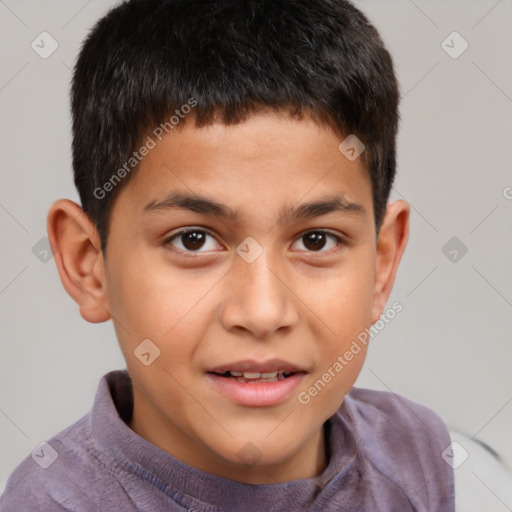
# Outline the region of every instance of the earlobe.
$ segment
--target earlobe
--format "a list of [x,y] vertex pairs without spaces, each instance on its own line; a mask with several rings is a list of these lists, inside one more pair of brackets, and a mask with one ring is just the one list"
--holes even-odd
[[94,225],[79,205],[69,200],[62,199],[55,202],[50,208],[47,219],[47,225],[48,235],[61,280],[64,287],[68,293],[79,305],[81,316],[86,320],[93,323],[103,322],[110,318],[106,295],[104,269],[104,262],[98,233]]
[[373,323],[377,321],[383,312],[392,289],[398,267],[405,249],[408,240],[409,230],[409,221],[410,207],[404,200],[399,200],[388,205],[386,212],[379,234],[377,245],[376,275],[375,282],[372,316],[371,322]]

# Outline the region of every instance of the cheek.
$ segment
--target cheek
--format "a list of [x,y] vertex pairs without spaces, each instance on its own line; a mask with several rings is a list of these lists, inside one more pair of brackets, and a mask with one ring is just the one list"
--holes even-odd
[[373,298],[374,270],[369,261],[365,264],[357,261],[353,264],[343,266],[334,272],[330,272],[326,278],[321,280],[316,286],[311,287],[311,280],[304,284],[304,288],[309,290],[308,294],[310,302],[308,304],[313,312],[322,320],[326,332],[338,339],[338,345],[342,345],[344,341],[356,335],[370,325]]
[[327,418],[339,408],[344,397],[351,389],[360,372],[366,357],[367,345],[358,338],[370,325],[372,305],[374,274],[370,257],[365,261],[362,257],[354,260],[353,265],[349,262],[336,272],[331,273],[319,286],[315,286],[311,294],[311,311],[321,320],[313,323],[318,327],[314,334],[318,353],[318,363],[317,370],[307,384],[305,400],[311,399],[311,414],[320,413]]
[[[186,372],[187,368],[194,370],[196,354],[208,328],[215,319],[215,305],[218,298],[216,284],[219,280],[218,276],[207,275],[192,277],[186,271],[173,269],[166,265],[160,266],[154,263],[146,266],[132,265],[122,268],[118,268],[112,278],[112,284],[116,294],[113,314],[126,329],[116,326],[119,341],[126,358],[133,359],[133,350],[145,339],[150,339],[160,351],[156,364],[169,372],[181,382],[188,382],[191,372]],[[138,366],[138,360],[133,365]]]
[[146,258],[142,255],[131,254],[129,260],[118,261],[115,267],[110,270],[107,286],[112,292],[109,296],[109,304],[113,315],[142,336],[159,338],[164,337],[190,315],[194,316],[197,305],[201,302],[201,298],[211,289],[214,283],[213,277],[191,278],[190,273],[186,271],[174,268],[165,262],[165,258]]
[[313,419],[317,421],[319,415],[324,421],[337,411],[345,397],[351,390],[364,364],[368,347],[357,340],[357,336],[339,336],[332,339],[332,343],[327,343],[321,356],[321,364],[318,369],[308,382],[299,398],[300,404],[309,401],[307,414]]

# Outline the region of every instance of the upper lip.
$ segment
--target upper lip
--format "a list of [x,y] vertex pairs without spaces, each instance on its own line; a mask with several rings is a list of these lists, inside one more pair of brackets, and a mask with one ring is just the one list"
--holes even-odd
[[269,360],[259,362],[252,360],[247,360],[237,361],[220,365],[210,369],[207,373],[216,373],[221,374],[232,371],[246,372],[269,373],[276,371],[280,371],[292,373],[303,372],[306,371],[296,365],[286,361],[278,359],[273,359]]

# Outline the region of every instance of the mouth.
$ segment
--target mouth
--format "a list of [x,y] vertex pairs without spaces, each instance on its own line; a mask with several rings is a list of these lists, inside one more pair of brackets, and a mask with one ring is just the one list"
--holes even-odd
[[221,377],[234,379],[240,383],[271,383],[281,381],[292,376],[298,372],[282,371],[263,372],[239,371],[233,370],[221,373],[213,372],[209,372]]
[[302,368],[296,365],[280,359],[272,359],[263,362],[259,362],[251,360],[246,360],[234,362],[212,368],[207,372],[225,378],[235,379],[237,382],[244,383],[267,382],[269,383],[282,381],[298,373],[306,373]]
[[231,401],[243,406],[254,407],[265,407],[278,405],[288,400],[301,383],[307,372],[300,367],[282,360],[275,359],[264,362],[242,361],[230,363],[213,368],[206,372],[210,382],[216,391]]

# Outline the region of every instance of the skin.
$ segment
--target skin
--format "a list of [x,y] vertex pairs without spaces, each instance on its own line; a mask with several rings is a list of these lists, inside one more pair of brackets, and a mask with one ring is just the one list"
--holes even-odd
[[[340,406],[360,372],[367,351],[363,349],[306,405],[300,403],[296,395],[308,389],[350,346],[359,333],[378,320],[385,308],[408,237],[409,207],[403,200],[389,204],[377,241],[370,179],[359,158],[351,162],[337,149],[342,139],[328,127],[306,118],[299,121],[283,113],[262,111],[240,124],[228,126],[220,124],[198,128],[190,121],[164,138],[142,161],[136,173],[120,192],[113,206],[106,258],[102,255],[97,230],[76,203],[63,199],[53,203],[48,215],[48,234],[63,285],[79,306],[82,317],[90,322],[102,322],[111,318],[134,386],[134,414],[129,427],[145,439],[188,464],[219,476],[247,483],[273,483],[312,477],[324,471],[327,463],[323,424]],[[212,386],[206,372],[215,366],[246,359],[261,361],[277,358],[289,361],[307,372],[293,396],[277,406],[251,407],[233,403]],[[172,192],[196,194],[219,202],[238,212],[237,220],[181,209],[172,209],[142,213],[148,202],[161,200]],[[300,219],[283,214],[304,203],[319,200],[342,193],[346,200],[359,205],[364,211],[335,211]],[[199,252],[185,254],[187,238],[168,239],[182,228],[206,228],[211,234]],[[146,367],[133,353],[143,339],[149,339],[160,349],[160,356]],[[251,264],[237,254],[236,247],[250,235],[264,250]],[[304,233],[321,229],[341,237],[342,243],[327,235],[324,247],[311,245]],[[239,453],[247,451],[250,442],[257,450],[252,463],[243,462]]]

